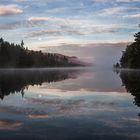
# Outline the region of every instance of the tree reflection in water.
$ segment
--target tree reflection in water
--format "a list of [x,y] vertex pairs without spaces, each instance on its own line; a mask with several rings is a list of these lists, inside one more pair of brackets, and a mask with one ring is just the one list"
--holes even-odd
[[40,85],[45,82],[49,83],[54,82],[60,81],[71,78],[76,78],[79,73],[80,75],[81,71],[78,69],[58,69],[60,70],[54,69],[49,70],[45,69],[35,69],[13,70],[6,70],[2,69],[4,70],[0,70],[0,98],[2,99],[5,97],[3,96],[8,96],[9,94],[13,94],[17,92],[19,92],[23,95],[22,96],[24,95],[24,90],[29,88],[27,87],[31,85],[33,86],[36,85]]
[[140,106],[140,71],[137,70],[133,71],[125,70],[123,71],[124,70],[120,71],[120,77],[122,81],[123,86],[126,88],[127,92],[131,93],[134,97],[134,104],[138,106],[139,108]]

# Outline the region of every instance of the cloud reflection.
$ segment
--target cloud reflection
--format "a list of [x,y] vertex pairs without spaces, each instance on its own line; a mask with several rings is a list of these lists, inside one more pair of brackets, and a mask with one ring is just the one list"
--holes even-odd
[[45,119],[49,117],[48,115],[42,115],[35,114],[31,115],[29,115],[27,116],[31,119]]
[[19,128],[21,125],[22,127],[22,123],[17,121],[9,120],[3,119],[5,120],[0,120],[0,130],[15,130]]

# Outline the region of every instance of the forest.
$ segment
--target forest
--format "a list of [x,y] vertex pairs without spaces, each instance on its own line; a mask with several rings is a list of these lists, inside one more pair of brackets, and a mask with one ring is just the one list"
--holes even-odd
[[115,65],[114,66],[114,67],[119,68],[126,68],[139,69],[140,67],[140,32],[139,32],[134,35],[135,39],[134,37],[134,42],[129,45],[128,44],[125,50],[125,51],[122,52],[122,56],[120,60],[120,62]]
[[21,41],[21,44],[18,44],[10,43],[6,41],[5,42],[3,38],[0,38],[0,68],[21,68],[38,67],[63,67],[74,66],[78,66],[80,65],[75,63],[69,62],[68,56],[62,55],[59,56],[58,54],[50,53],[44,53],[41,51],[37,51],[29,50],[29,49],[24,47],[24,43],[25,42]]

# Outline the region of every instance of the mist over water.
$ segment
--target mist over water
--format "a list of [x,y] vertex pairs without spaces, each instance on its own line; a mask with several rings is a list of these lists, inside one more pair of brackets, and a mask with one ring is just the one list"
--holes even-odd
[[72,140],[83,139],[112,139],[119,140],[117,139],[125,140],[123,139],[131,140],[140,138],[139,130],[140,130],[139,116],[140,110],[139,111],[140,98],[139,100],[140,75],[138,71],[119,71],[118,74],[109,68],[103,69],[95,67],[79,67],[75,68],[71,68],[29,69],[1,69],[0,72],[0,127],[0,139],[35,139],[44,140],[59,139],[63,140],[68,139]]

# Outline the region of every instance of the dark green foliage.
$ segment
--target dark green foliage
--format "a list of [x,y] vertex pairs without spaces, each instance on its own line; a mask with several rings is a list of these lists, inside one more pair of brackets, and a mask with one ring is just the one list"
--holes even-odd
[[60,58],[58,55],[50,53],[43,53],[42,51],[38,51],[28,50],[28,49],[24,47],[24,43],[22,40],[21,45],[16,45],[12,43],[10,44],[11,43],[4,41],[1,37],[0,42],[0,67],[3,68],[14,68],[37,67],[54,67],[71,66],[76,66],[76,63],[75,65],[68,62],[68,57],[62,55]]
[[118,63],[117,63],[112,67],[116,68],[120,68],[120,64]]
[[127,92],[131,93],[135,98],[133,99],[135,100],[134,103],[138,106],[140,107],[140,72],[138,71],[120,71],[120,77],[122,81],[123,86],[126,88]]
[[125,51],[124,51],[120,60],[120,63],[121,67],[126,68],[140,68],[140,32],[136,33],[135,36],[134,34],[135,40],[132,44],[128,45]]

